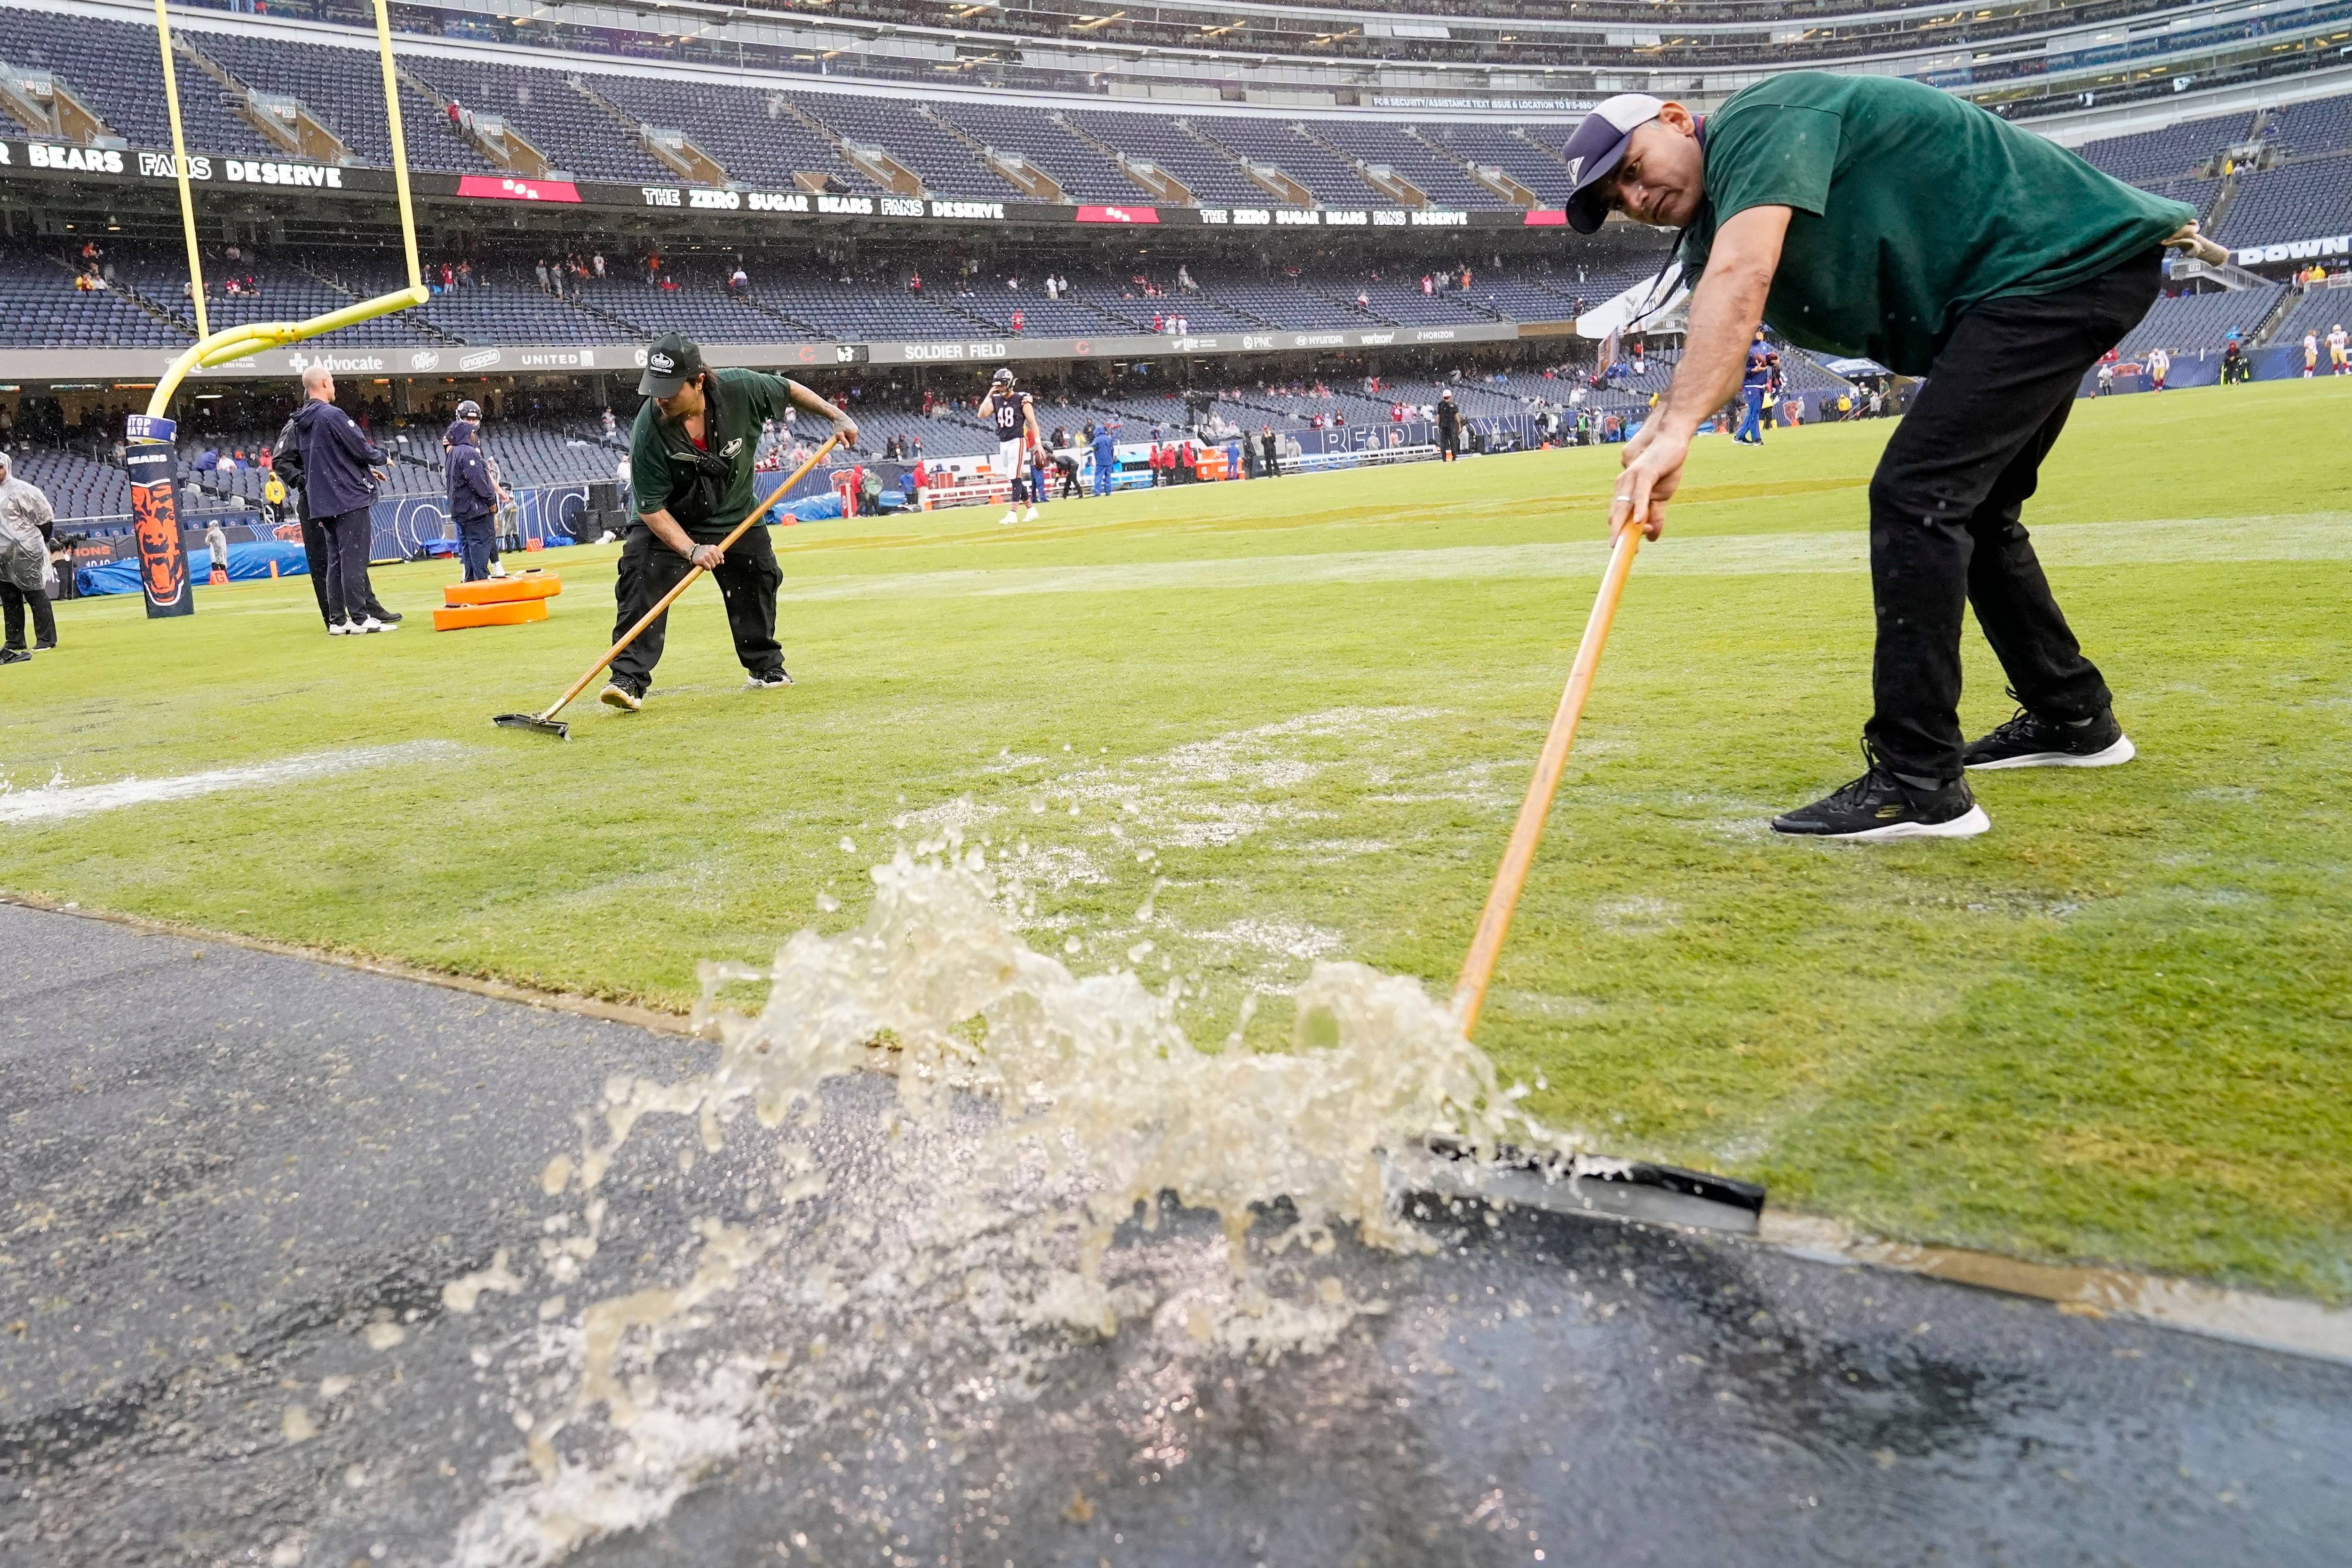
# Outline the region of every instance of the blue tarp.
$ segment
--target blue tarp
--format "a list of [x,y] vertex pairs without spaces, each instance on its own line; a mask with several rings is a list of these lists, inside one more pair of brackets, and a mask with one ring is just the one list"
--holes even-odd
[[[269,579],[271,561],[275,560],[280,576],[307,574],[307,560],[301,545],[289,542],[274,541],[258,542],[232,542],[228,549],[227,573],[231,582]],[[76,590],[85,597],[140,593],[140,562],[134,558],[77,570]],[[202,548],[188,552],[190,581],[199,588],[208,584],[212,565],[212,552]]]

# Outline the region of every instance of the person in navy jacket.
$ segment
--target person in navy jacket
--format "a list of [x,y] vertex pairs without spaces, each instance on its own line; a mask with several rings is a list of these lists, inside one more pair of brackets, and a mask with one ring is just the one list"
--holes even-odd
[[458,404],[456,419],[445,433],[449,517],[457,529],[466,583],[488,579],[495,543],[495,514],[504,498],[479,445],[478,435],[482,414],[478,404],[470,399]]
[[366,611],[375,602],[367,572],[372,542],[372,508],[377,486],[385,479],[385,454],[368,440],[350,416],[334,405],[335,383],[326,366],[313,363],[303,371],[302,383],[308,399],[296,416],[296,439],[302,461],[304,490],[311,515],[326,530],[330,600],[344,606],[348,619],[328,630],[344,636],[396,629]]

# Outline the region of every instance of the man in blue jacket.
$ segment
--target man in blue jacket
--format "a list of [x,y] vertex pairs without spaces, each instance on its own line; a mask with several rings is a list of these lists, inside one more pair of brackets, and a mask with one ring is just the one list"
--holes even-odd
[[330,602],[343,606],[347,619],[328,629],[338,636],[396,630],[396,623],[384,623],[367,610],[375,602],[367,572],[372,542],[371,510],[377,484],[385,479],[385,453],[369,442],[351,417],[334,405],[335,384],[326,366],[312,363],[303,371],[302,382],[307,400],[295,417],[297,445],[301,457],[304,491],[310,513],[326,531]]
[[445,433],[449,516],[458,531],[465,582],[488,579],[495,540],[495,514],[504,498],[478,441],[482,412],[477,402],[468,399],[457,405],[456,419]]
[[1087,427],[1094,465],[1095,494],[1098,497],[1112,494],[1112,481],[1118,467],[1115,447],[1115,425],[1108,420]]

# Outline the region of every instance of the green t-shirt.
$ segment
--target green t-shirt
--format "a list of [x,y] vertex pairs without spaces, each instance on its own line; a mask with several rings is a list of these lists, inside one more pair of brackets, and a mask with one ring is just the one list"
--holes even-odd
[[[792,383],[786,378],[748,369],[726,368],[710,371],[706,391],[705,447],[698,453],[682,425],[665,420],[650,397],[641,404],[631,433],[630,481],[638,514],[666,509],[696,541],[715,542],[740,522],[758,499],[753,471],[761,434],[768,418],[790,418]],[[725,460],[725,476],[702,474],[697,459],[706,453]]]
[[1926,374],[1961,314],[1990,299],[2052,293],[2085,282],[2153,247],[2197,215],[2192,208],[2120,184],[2069,152],[1957,98],[1914,81],[1798,70],[1739,91],[1703,122],[1705,200],[1680,247],[1687,279],[1696,282],[1722,222],[1754,205],[1785,205],[1794,209],[1764,319],[1799,346],[1870,357],[1902,374]]

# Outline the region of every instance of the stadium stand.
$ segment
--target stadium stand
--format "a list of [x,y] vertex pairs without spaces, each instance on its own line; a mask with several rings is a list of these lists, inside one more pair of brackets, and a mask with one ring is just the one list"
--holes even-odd
[[1316,135],[1343,155],[1373,168],[1385,167],[1420,191],[1432,205],[1448,207],[1489,207],[1507,205],[1495,193],[1477,182],[1458,163],[1418,139],[1405,127],[1387,123],[1331,119],[1316,121],[1312,128]]
[[2238,246],[2289,241],[2352,230],[2352,155],[2337,154],[2283,164],[2238,178],[2236,198],[2222,215],[2215,236],[2225,245]]
[[[335,132],[356,161],[383,168],[391,163],[389,132],[373,58],[358,49],[220,32],[190,31],[192,41],[249,89],[293,95],[314,118]],[[495,172],[497,166],[457,136],[439,105],[405,89],[401,96],[407,152],[412,168],[457,173]],[[153,52],[152,30],[137,29],[146,35],[151,58]],[[156,145],[170,147],[168,132]]]
[[2316,334],[2322,341],[2320,363],[2322,374],[2326,374],[2325,338],[2336,324],[2352,324],[2352,287],[2313,287],[2302,292],[2269,335],[2272,342],[2296,346],[2306,332]]
[[671,180],[674,174],[623,133],[611,116],[574,88],[563,73],[499,63],[463,61],[441,56],[407,55],[403,62],[410,74],[443,96],[445,125],[446,103],[454,102],[474,114],[495,114],[508,121],[553,169],[581,179],[627,183]]
[[2231,145],[2252,139],[2253,118],[2247,113],[2196,120],[2150,132],[2088,142],[2077,150],[2087,162],[2121,180],[2141,184],[2197,173]]
[[1360,205],[1379,199],[1379,194],[1360,178],[1352,163],[1309,135],[1300,122],[1239,117],[1195,118],[1192,122],[1194,132],[1211,138],[1249,163],[1279,169],[1325,205]]
[[2230,330],[2238,328],[2250,342],[2285,293],[2285,285],[2274,284],[2253,289],[2183,294],[2158,299],[2146,318],[2117,344],[2117,353],[2126,359],[2135,358],[2159,346],[2173,353],[2206,352],[2219,353]]
[[2304,157],[2333,153],[2352,152],[2352,95],[2303,102],[2273,110],[2263,134],[2288,157]]
[[801,119],[790,98],[780,92],[703,83],[681,91],[681,84],[655,78],[597,77],[581,79],[591,90],[645,126],[680,131],[734,179],[792,190],[803,175],[830,183],[827,188],[866,192],[878,190],[874,181],[850,164],[825,135]]
[[873,94],[794,94],[793,101],[851,144],[877,147],[920,179],[928,194],[1002,201],[1021,194],[986,162],[978,148],[920,108]]
[[33,252],[10,252],[0,256],[0,343],[21,347],[97,347],[124,345],[180,345],[188,337],[114,287],[90,290],[75,287],[76,270],[62,258]]
[[1229,153],[1195,136],[1183,122],[1128,113],[1082,113],[1070,115],[1067,122],[1077,131],[1122,152],[1131,160],[1148,163],[1183,184],[1198,205],[1264,205],[1276,199],[1236,165]]
[[1081,202],[1131,203],[1145,199],[1145,194],[1103,151],[1036,109],[989,104],[957,98],[935,102],[934,113],[983,147],[1019,153],[1055,184],[1066,197]]
[[[167,148],[172,145],[166,108],[159,88],[160,55],[152,27],[86,16],[63,16],[49,11],[0,7],[0,59],[16,70],[48,70],[113,132],[136,146]],[[277,156],[279,150],[246,122],[237,107],[242,100],[184,58],[176,70],[184,122],[194,145],[222,153],[241,156]]]

